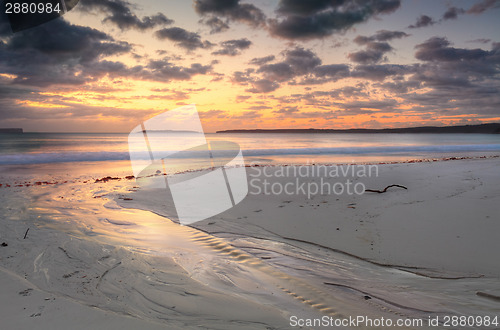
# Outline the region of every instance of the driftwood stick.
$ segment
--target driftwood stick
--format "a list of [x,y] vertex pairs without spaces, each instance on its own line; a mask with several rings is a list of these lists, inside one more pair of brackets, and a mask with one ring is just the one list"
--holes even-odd
[[26,239],[27,237],[28,232],[30,228],[29,227],[26,231],[23,239]]
[[404,189],[408,189],[407,187],[400,185],[394,184],[386,187],[382,190],[366,189],[365,188],[365,192],[369,192],[384,193],[389,189],[387,188],[396,187],[402,188]]

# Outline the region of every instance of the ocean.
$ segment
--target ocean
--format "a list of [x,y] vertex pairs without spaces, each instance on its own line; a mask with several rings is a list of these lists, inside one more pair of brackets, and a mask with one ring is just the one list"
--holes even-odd
[[[455,157],[500,154],[500,135],[492,134],[371,134],[321,133],[317,134],[283,133],[258,134],[246,133],[234,133],[222,134],[210,133],[205,135],[208,141],[229,141],[239,145],[247,162],[255,162],[281,164],[366,162],[405,161],[416,159],[429,159],[447,157]],[[26,133],[21,135],[11,134],[0,135],[0,165],[16,165],[58,163],[129,161],[128,134],[66,133]],[[185,165],[189,170],[189,161]]]

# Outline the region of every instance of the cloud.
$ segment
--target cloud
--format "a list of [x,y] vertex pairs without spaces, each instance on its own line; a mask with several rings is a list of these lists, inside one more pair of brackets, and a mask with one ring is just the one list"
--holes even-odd
[[489,114],[497,113],[500,102],[498,83],[500,76],[500,46],[494,44],[491,50],[458,48],[452,47],[450,42],[445,38],[433,37],[415,47],[416,51],[415,57],[425,63],[420,64],[408,81],[417,83],[426,88],[425,92],[408,94],[405,98],[407,102],[416,103],[426,111],[437,116],[445,115],[447,116],[465,114],[472,114],[485,117]]
[[486,44],[492,41],[491,40],[491,39],[482,38],[479,38],[475,39],[466,41],[469,43],[479,43]]
[[468,14],[481,14],[487,10],[491,9],[495,9],[500,7],[500,1],[498,0],[484,0],[480,2],[475,4],[470,8],[467,11]]
[[245,109],[252,110],[263,110],[272,109],[272,107],[263,105],[256,105],[248,107]]
[[53,85],[83,85],[90,82],[97,81],[106,75],[112,78],[125,77],[133,79],[158,81],[167,82],[173,80],[188,80],[197,75],[204,75],[212,73],[212,64],[208,65],[193,63],[188,66],[181,66],[174,63],[175,58],[167,57],[157,60],[148,60],[146,64],[130,67],[119,61],[110,61],[108,57],[132,52],[132,45],[126,42],[116,40],[107,34],[91,28],[71,24],[63,19],[57,19],[34,28],[17,33],[5,38],[0,44],[0,73],[12,75],[14,77],[1,84],[13,84],[45,87]]
[[213,109],[211,110],[201,112],[200,110],[199,114],[201,118],[226,118],[228,117],[228,113],[226,111]]
[[211,34],[220,33],[225,31],[229,29],[229,25],[220,19],[216,17],[208,17],[201,19],[199,22],[204,24],[210,27],[210,32]]
[[471,90],[480,88],[484,88],[488,89],[497,84],[500,72],[500,46],[493,44],[492,50],[474,49],[468,49],[451,47],[451,43],[445,38],[433,37],[421,44],[415,46],[416,51],[415,56],[419,60],[424,61],[411,79],[422,82],[427,86],[431,86],[437,91],[447,91],[454,90],[458,94],[469,95]]
[[375,84],[374,87],[379,87],[383,89],[399,95],[407,93],[410,91],[421,88],[422,85],[420,81],[414,80],[410,80],[408,81],[403,81],[387,82],[379,84]]
[[351,72],[351,77],[360,78],[377,81],[382,81],[388,77],[393,76],[399,76],[409,74],[414,72],[414,67],[406,65],[386,64],[373,64],[369,65],[359,65],[354,68]]
[[500,55],[496,55],[496,52],[490,52],[479,49],[465,49],[449,47],[450,43],[446,38],[437,37],[433,37],[421,44],[416,45],[417,52],[415,54],[416,58],[423,61],[452,61],[475,60],[483,59],[489,56],[497,56],[500,60]]
[[451,7],[443,14],[442,19],[445,20],[457,19],[458,15],[460,14],[464,14],[465,12],[465,10],[461,8],[453,7]]
[[144,67],[140,66],[129,69],[127,73],[132,76],[137,78],[146,80],[163,81],[165,82],[173,80],[188,80],[192,78],[192,76],[199,75],[204,75],[210,73],[213,69],[212,65],[203,65],[199,63],[192,63],[189,67],[185,67],[173,64],[168,58],[161,60],[152,60]]
[[347,115],[368,114],[378,111],[390,111],[396,106],[398,102],[393,99],[387,99],[382,101],[375,100],[363,101],[357,101],[342,103],[336,103],[335,105],[339,107],[344,109],[343,115]]
[[257,65],[262,65],[272,61],[275,60],[275,56],[274,55],[270,55],[268,56],[256,58],[253,58],[250,62],[250,64]]
[[163,40],[167,39],[174,42],[178,46],[187,50],[187,51],[191,51],[195,50],[199,48],[203,49],[206,48],[210,48],[214,45],[208,41],[202,41],[200,35],[196,33],[188,31],[179,27],[173,27],[171,28],[164,28],[159,30],[155,32],[155,35],[158,39]]
[[239,95],[237,96],[236,97],[236,102],[239,102],[237,103],[242,102],[247,100],[252,97],[249,95]]
[[348,57],[351,61],[363,64],[376,63],[380,62],[383,58],[384,54],[392,50],[393,49],[388,43],[384,42],[375,42],[371,41],[365,44],[366,48],[367,49],[348,54]]
[[412,25],[408,26],[408,28],[418,28],[430,26],[434,25],[436,22],[430,17],[426,15],[420,15],[422,16],[418,17],[416,23]]
[[257,111],[247,111],[241,114],[236,114],[230,117],[233,119],[256,119],[262,117],[262,114]]
[[265,77],[272,80],[279,81],[286,81],[292,78],[297,75],[290,64],[283,62],[279,62],[281,63],[267,64],[260,67],[258,71],[259,73],[263,73]]
[[0,37],[5,37],[10,36],[13,34],[12,29],[10,25],[9,20],[7,16],[4,11],[0,11]]
[[[36,27],[14,34],[0,43],[0,72],[15,75],[14,83],[29,85],[44,86],[56,84],[80,84],[107,74],[113,62],[105,61],[104,57],[131,52],[132,46],[128,43],[114,40],[111,36],[91,28],[70,24],[61,18]],[[115,62],[115,68],[121,65]]]
[[135,29],[141,31],[159,26],[162,26],[172,24],[174,21],[168,18],[162,13],[158,13],[152,16],[146,16],[141,19],[133,13],[128,2],[121,0],[80,0],[78,8],[82,10],[87,11],[95,10],[106,15],[103,22],[108,22],[113,24],[122,30]]
[[294,107],[290,107],[282,108],[278,110],[273,111],[273,113],[285,115],[291,115],[289,114],[299,113],[300,111],[295,105]]
[[[321,59],[311,50],[300,47],[296,47],[282,52],[282,61],[274,63],[268,63],[274,60],[274,56],[269,56],[261,58],[256,58],[251,61],[252,64],[260,64],[257,70],[250,68],[244,72],[240,71],[234,72],[232,82],[242,85],[252,84],[253,88],[247,89],[253,93],[265,93],[276,90],[282,82],[287,82],[292,85],[303,85],[324,83],[328,81],[334,81],[348,77],[350,73],[348,64],[340,64],[322,65]],[[296,82],[296,78],[301,79]]]
[[247,92],[256,93],[268,93],[273,91],[279,88],[279,84],[277,82],[266,79],[261,79],[252,82],[253,87],[246,90]]
[[264,24],[266,17],[260,9],[251,4],[242,3],[238,0],[195,0],[194,7],[197,13],[202,16],[215,17],[222,17],[228,19],[226,20],[241,22],[248,24],[251,26],[256,27]]
[[255,70],[250,68],[251,69],[247,69],[243,72],[241,71],[237,71],[233,73],[232,81],[238,84],[245,85],[252,81],[252,74],[253,74]]
[[350,69],[348,65],[344,64],[332,64],[328,65],[324,65],[318,66],[314,68],[313,72],[316,77],[325,78],[329,78],[330,81],[333,81],[348,77],[349,77],[350,73]]
[[299,47],[295,48],[284,52],[284,61],[276,63],[263,65],[256,71],[263,74],[268,79],[279,81],[285,81],[297,76],[310,73],[316,67],[322,63],[321,59],[316,54],[310,50]]
[[299,47],[289,50],[285,51],[285,63],[289,64],[297,74],[304,74],[310,72],[314,68],[322,63],[321,59],[312,51],[308,49],[306,49]]
[[374,35],[370,36],[357,36],[354,40],[354,42],[360,45],[364,45],[370,42],[374,41],[378,41],[383,42],[410,36],[410,35],[402,31],[401,31],[400,31],[378,30]]
[[223,47],[222,48],[212,53],[214,55],[222,55],[235,56],[240,54],[242,49],[243,50],[249,48],[252,43],[251,41],[245,38],[242,39],[228,40],[221,43],[219,44]]
[[360,97],[367,98],[369,95],[366,88],[367,83],[359,83],[355,86],[346,86],[339,88],[326,91],[315,91],[310,94],[314,97],[322,97],[327,96],[336,99],[341,98],[345,98]]
[[269,20],[269,28],[271,35],[287,39],[308,39],[323,38],[331,35],[337,32],[341,32],[346,30],[358,23],[364,22],[376,15],[392,13],[400,7],[400,0],[392,0],[342,1],[328,1],[324,0],[316,1],[290,0],[281,0],[277,11],[278,18]]
[[374,64],[386,59],[384,54],[394,49],[386,42],[394,39],[398,39],[410,36],[407,33],[400,31],[378,30],[373,36],[357,36],[354,40],[355,43],[365,46],[365,50],[355,52],[348,54],[348,58],[354,62],[364,64]]

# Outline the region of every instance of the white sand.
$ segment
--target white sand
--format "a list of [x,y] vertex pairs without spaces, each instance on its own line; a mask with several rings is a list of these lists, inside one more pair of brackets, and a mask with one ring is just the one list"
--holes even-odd
[[[236,231],[243,234],[250,230],[262,230],[284,237],[307,241],[355,255],[382,264],[424,268],[437,272],[488,275],[500,276],[500,263],[491,261],[494,251],[500,251],[500,214],[500,158],[446,161],[442,162],[379,165],[379,177],[354,178],[347,176],[351,181],[363,183],[367,189],[381,189],[392,184],[404,185],[409,189],[391,188],[385,194],[367,193],[360,195],[315,194],[309,200],[302,194],[287,195],[251,194],[258,190],[250,188],[250,193],[242,203],[219,215],[194,225],[209,232]],[[165,202],[165,195],[160,192],[153,193],[135,194],[134,201],[122,204],[147,209],[170,216],[171,205]],[[249,176],[261,175],[258,179],[282,186],[289,182],[295,183],[296,177],[275,177],[284,171],[279,167],[268,167],[264,176],[260,167],[246,169]],[[320,176],[300,178],[300,182],[320,182]],[[345,178],[325,178],[330,182],[344,182]],[[261,183],[253,185],[263,187]]]
[[[85,328],[133,328],[156,329],[159,324],[167,327],[227,329],[238,328],[260,329],[268,327],[289,328],[289,316],[316,317],[331,315],[342,317],[361,315],[391,318],[407,317],[426,318],[430,315],[494,315],[500,306],[494,298],[499,295],[500,266],[495,255],[500,248],[498,237],[500,226],[500,158],[427,163],[380,165],[378,177],[355,179],[372,189],[381,189],[390,184],[404,184],[409,190],[392,188],[384,194],[370,193],[351,195],[318,194],[309,199],[302,195],[279,195],[249,194],[243,202],[226,212],[196,224],[193,228],[177,226],[159,215],[174,216],[171,204],[162,191],[146,190],[134,191],[135,182],[126,180],[95,183],[83,174],[66,184],[0,188],[0,197],[4,202],[0,207],[0,242],[8,242],[8,247],[0,247],[0,264],[2,268],[0,317],[9,321],[7,329],[26,328],[35,323],[38,329],[70,328],[73,321]],[[284,184],[295,178],[273,178],[279,168],[269,167],[267,180]],[[29,296],[18,295],[27,288],[34,288]],[[21,173],[18,178],[4,177],[1,182],[20,180]],[[311,177],[300,179],[306,182],[320,181]],[[249,168],[247,174],[256,174],[255,169]],[[22,237],[29,226],[28,239]],[[41,307],[41,315],[31,317]]]
[[0,310],[0,323],[2,329],[61,329],[114,329],[118,330],[125,329],[165,329],[165,325],[105,311],[101,309],[83,305],[71,299],[45,292],[35,288],[33,284],[13,273],[4,269],[0,268],[0,289],[2,302]]

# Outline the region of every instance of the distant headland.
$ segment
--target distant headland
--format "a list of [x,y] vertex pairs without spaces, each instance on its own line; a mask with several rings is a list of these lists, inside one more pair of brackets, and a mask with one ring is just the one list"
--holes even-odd
[[316,133],[393,133],[430,133],[434,134],[443,133],[454,133],[458,134],[465,133],[500,134],[500,123],[492,123],[488,124],[471,125],[453,126],[446,126],[442,127],[432,126],[397,128],[373,129],[324,129],[316,129],[312,128],[308,129],[241,129],[217,131],[216,133]]
[[23,129],[21,128],[0,128],[0,134],[23,134]]

